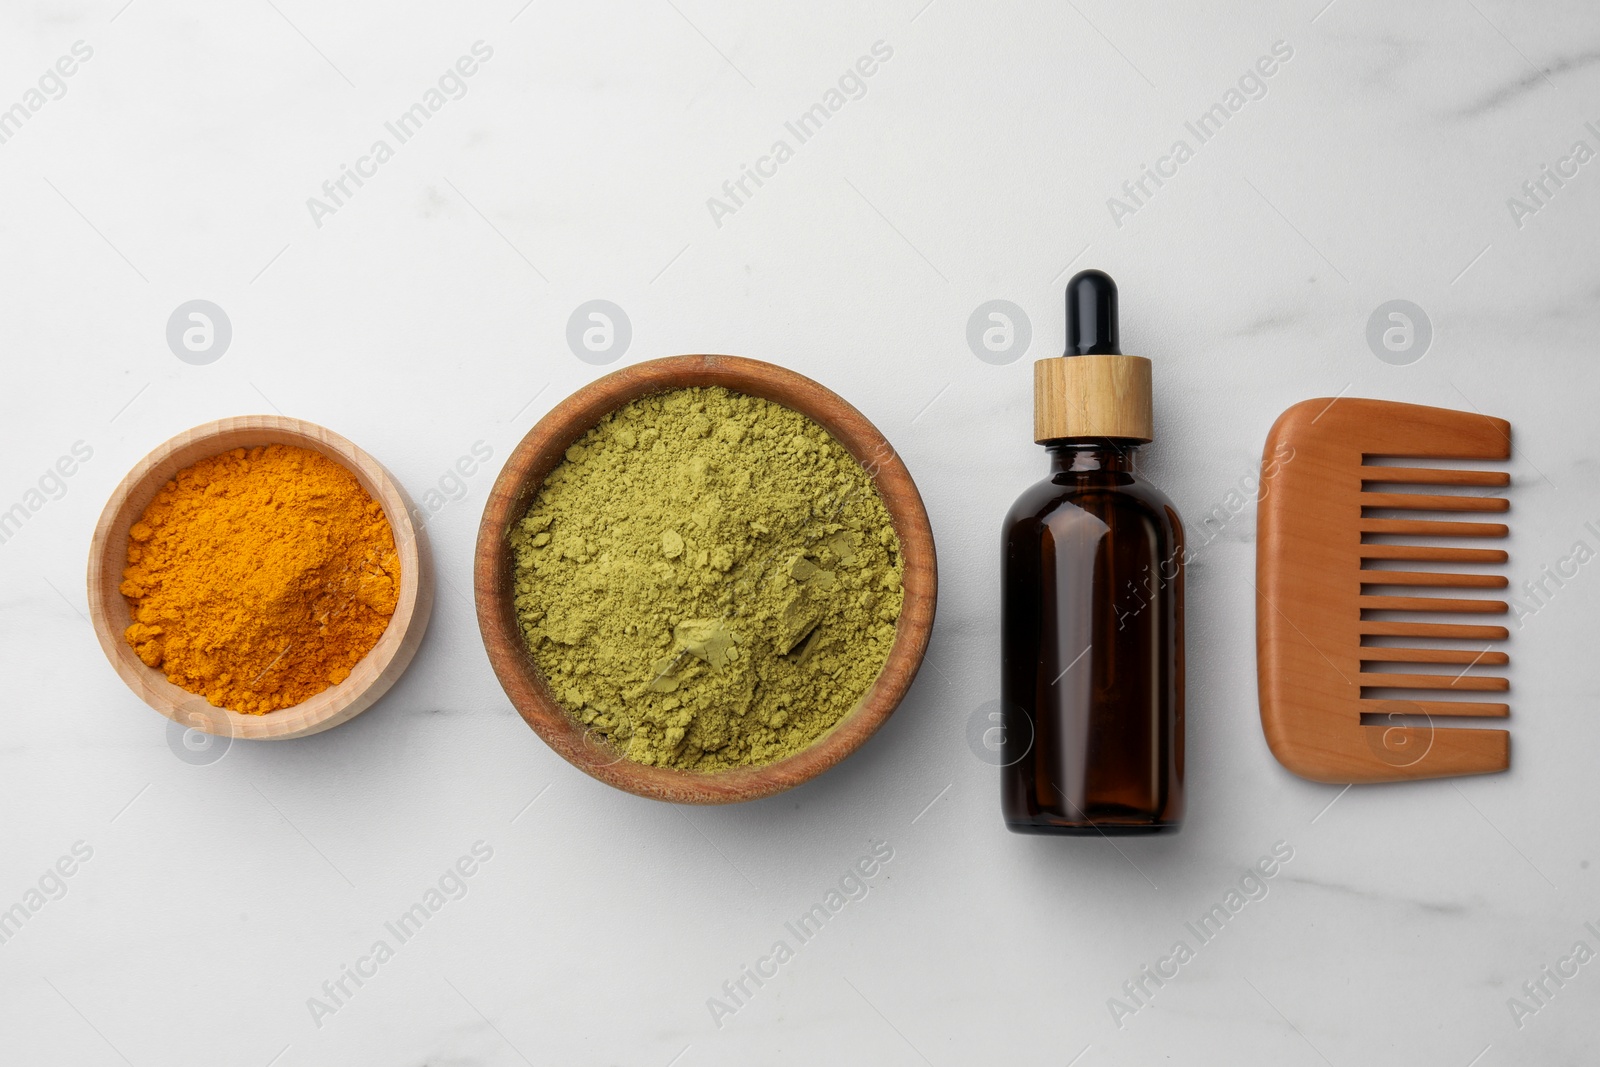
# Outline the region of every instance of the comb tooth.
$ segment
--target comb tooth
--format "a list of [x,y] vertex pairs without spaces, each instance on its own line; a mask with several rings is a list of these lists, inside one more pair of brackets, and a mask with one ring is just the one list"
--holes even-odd
[[1362,466],[1361,473],[1363,481],[1414,484],[1437,484],[1467,486],[1503,487],[1510,484],[1509,473],[1497,471],[1433,469],[1428,468],[1375,466]]
[[1487,650],[1479,652],[1468,650],[1388,647],[1380,646],[1363,646],[1358,651],[1358,659],[1365,662],[1402,662],[1480,665],[1506,665],[1510,657],[1504,652]]
[[1502,537],[1508,533],[1508,527],[1500,523],[1364,518],[1359,520],[1360,533],[1387,534],[1399,534],[1421,536]]
[[1449,573],[1425,571],[1363,570],[1359,572],[1361,585],[1428,586],[1442,586],[1496,588],[1504,588],[1509,584],[1505,576],[1492,574]]
[[[1409,705],[1408,712],[1415,708],[1415,713],[1441,717],[1504,717],[1510,714],[1508,704],[1474,701],[1403,701]],[[1365,714],[1388,714],[1396,711],[1393,701],[1379,701],[1365,697],[1360,703],[1371,706],[1363,709]]]
[[1360,546],[1360,556],[1364,559],[1422,560],[1448,562],[1462,562],[1505,563],[1508,559],[1508,553],[1502,549],[1440,547],[1420,545],[1364,544]]
[[1462,495],[1441,495],[1371,492],[1363,492],[1361,498],[1362,507],[1439,511],[1506,512],[1509,508],[1509,501],[1502,497],[1482,497]]
[[1508,681],[1504,677],[1472,675],[1451,676],[1444,674],[1405,674],[1377,672],[1359,674],[1357,684],[1367,688],[1407,689],[1451,689],[1461,691],[1503,691],[1508,689]]
[[1383,621],[1363,620],[1359,623],[1359,634],[1374,636],[1420,637],[1466,640],[1503,640],[1509,636],[1509,631],[1503,626],[1446,623]]
[[1358,605],[1362,610],[1436,611],[1495,614],[1503,614],[1508,610],[1506,602],[1486,599],[1465,598],[1379,596],[1361,595],[1358,599]]

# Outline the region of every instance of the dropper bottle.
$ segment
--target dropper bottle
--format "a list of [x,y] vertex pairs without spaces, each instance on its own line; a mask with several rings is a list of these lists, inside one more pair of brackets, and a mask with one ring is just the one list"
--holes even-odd
[[1171,500],[1136,472],[1135,454],[1153,435],[1151,362],[1120,353],[1116,283],[1100,270],[1085,270],[1072,278],[1066,289],[1067,347],[1065,355],[1035,363],[1034,439],[1049,452],[1051,475],[1024,492],[1006,516],[1003,533],[1002,678],[1002,808],[1008,828],[1021,833],[1100,835],[1172,832],[1181,822],[1184,805],[1183,531]]

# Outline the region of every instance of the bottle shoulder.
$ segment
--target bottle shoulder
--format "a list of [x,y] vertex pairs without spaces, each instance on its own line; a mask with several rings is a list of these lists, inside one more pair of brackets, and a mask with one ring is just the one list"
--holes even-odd
[[1048,476],[1030,486],[1015,500],[1006,517],[1007,529],[1019,522],[1042,521],[1061,511],[1086,511],[1097,513],[1108,511],[1143,512],[1159,524],[1179,526],[1180,520],[1175,505],[1157,486],[1134,473],[1124,471],[1108,472],[1097,471],[1087,473],[1063,472]]

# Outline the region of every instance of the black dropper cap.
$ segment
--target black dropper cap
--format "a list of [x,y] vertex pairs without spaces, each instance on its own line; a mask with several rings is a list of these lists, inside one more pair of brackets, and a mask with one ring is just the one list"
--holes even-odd
[[1093,354],[1120,354],[1118,319],[1117,286],[1110,276],[1099,270],[1087,269],[1075,275],[1066,286],[1066,356]]

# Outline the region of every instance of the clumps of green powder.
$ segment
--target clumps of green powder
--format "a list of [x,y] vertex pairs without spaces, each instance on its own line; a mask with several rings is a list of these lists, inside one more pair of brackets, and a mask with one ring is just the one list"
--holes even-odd
[[516,608],[530,652],[557,699],[578,719],[639,763],[705,771],[763,764],[800,751],[835,724],[869,688],[888,657],[901,607],[902,559],[889,516],[866,470],[817,423],[779,404],[715,387],[693,387],[640,398],[606,416],[565,454],[509,537],[515,556]]

